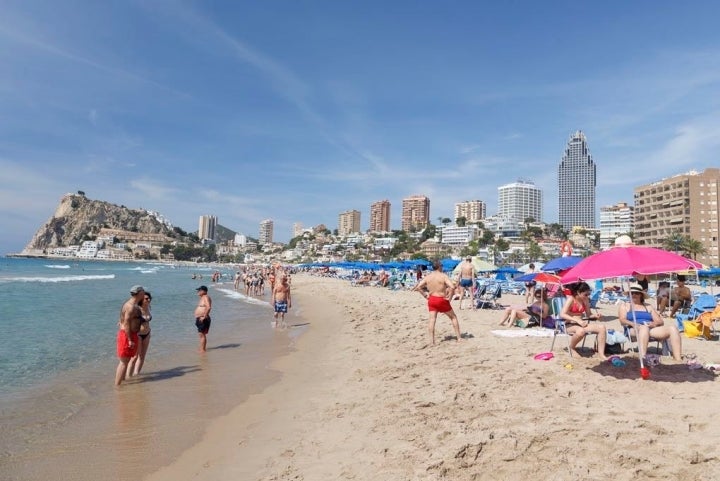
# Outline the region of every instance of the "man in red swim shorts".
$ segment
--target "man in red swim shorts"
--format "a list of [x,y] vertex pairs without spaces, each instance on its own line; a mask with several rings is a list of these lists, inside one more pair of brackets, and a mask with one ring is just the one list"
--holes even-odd
[[448,276],[442,272],[442,266],[439,260],[433,261],[433,271],[429,274],[425,275],[422,279],[412,290],[418,291],[428,300],[429,320],[428,329],[432,345],[435,345],[435,337],[434,332],[438,312],[443,313],[449,317],[451,321],[458,341],[462,340],[458,319],[450,303],[450,299],[455,289],[455,286]]
[[116,369],[115,384],[118,387],[125,378],[127,367],[130,360],[137,352],[138,348],[138,332],[143,319],[139,303],[144,297],[145,293],[142,286],[136,285],[130,289],[130,297],[123,305],[121,309],[119,321],[119,330],[117,336],[117,355],[119,359],[119,363]]

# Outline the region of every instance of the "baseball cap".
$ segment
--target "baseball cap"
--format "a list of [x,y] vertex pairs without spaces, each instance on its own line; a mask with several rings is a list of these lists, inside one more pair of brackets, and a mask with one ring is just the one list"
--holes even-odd
[[130,292],[131,295],[135,295],[139,293],[140,292],[144,292],[144,288],[140,285],[135,285],[131,287]]
[[194,290],[198,291],[202,291],[207,292],[208,290],[208,288],[206,286],[202,285]]

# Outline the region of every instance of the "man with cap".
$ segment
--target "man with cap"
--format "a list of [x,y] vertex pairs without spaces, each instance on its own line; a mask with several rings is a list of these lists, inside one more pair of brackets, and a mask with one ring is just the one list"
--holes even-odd
[[199,335],[200,342],[199,347],[200,352],[206,352],[207,335],[211,324],[210,312],[212,308],[212,301],[208,294],[208,288],[203,285],[196,289],[199,299],[194,312],[195,322]]
[[119,319],[119,328],[117,336],[117,354],[119,359],[119,363],[116,369],[115,385],[119,386],[125,378],[127,367],[130,360],[137,353],[138,347],[138,332],[143,321],[142,312],[139,304],[144,297],[145,293],[144,288],[139,285],[135,285],[130,290],[130,297],[122,306]]

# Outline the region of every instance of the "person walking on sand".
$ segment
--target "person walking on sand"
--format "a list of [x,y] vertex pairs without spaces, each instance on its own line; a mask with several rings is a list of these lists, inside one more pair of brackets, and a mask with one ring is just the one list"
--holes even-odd
[[115,385],[118,386],[125,380],[129,362],[136,354],[138,350],[138,333],[143,320],[142,313],[139,303],[144,297],[145,294],[143,286],[135,285],[130,289],[130,297],[123,305],[121,309],[118,323],[119,327],[117,335],[117,354],[119,361],[116,371],[115,378]]
[[208,293],[208,288],[203,285],[196,289],[199,299],[194,312],[195,322],[199,335],[199,352],[206,352],[207,337],[210,327],[211,321],[210,314],[212,307],[212,301]]
[[463,301],[467,293],[473,309],[475,309],[475,304],[473,300],[473,293],[476,276],[476,271],[471,257],[467,257],[461,265],[459,276],[459,285],[461,288],[459,309],[463,310]]
[[435,325],[438,312],[444,313],[451,320],[458,342],[462,339],[458,319],[450,304],[450,300],[455,289],[455,285],[449,277],[442,272],[442,265],[438,259],[433,262],[433,271],[425,275],[422,279],[412,290],[420,292],[427,300],[429,315],[428,331],[430,336],[431,345],[435,345]]
[[271,304],[274,308],[274,320],[273,327],[278,327],[278,317],[280,320],[280,327],[285,328],[286,326],[284,316],[292,305],[290,289],[289,283],[287,275],[282,275],[279,282],[276,282],[272,291],[271,300]]

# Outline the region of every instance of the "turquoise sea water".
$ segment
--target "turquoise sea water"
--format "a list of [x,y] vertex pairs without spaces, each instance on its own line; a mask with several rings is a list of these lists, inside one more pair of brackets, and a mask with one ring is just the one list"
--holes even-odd
[[[290,335],[269,328],[272,313],[266,297],[257,299],[233,291],[232,267],[218,268],[224,276],[220,282],[212,283],[210,277],[216,267],[180,266],[158,263],[129,263],[39,259],[0,258],[0,422],[4,428],[0,443],[0,472],[15,473],[4,479],[47,479],[41,459],[54,474],[59,466],[72,467],[71,456],[97,451],[91,462],[63,476],[67,479],[92,479],[112,467],[102,455],[110,448],[123,472],[113,480],[145,475],[154,463],[168,462],[173,451],[189,446],[176,444],[178,420],[184,422],[183,443],[192,441],[191,432],[201,433],[208,418],[227,412],[239,399],[267,380],[267,363],[289,345]],[[116,364],[115,341],[119,311],[134,284],[140,284],[153,294],[151,343],[143,374],[117,389],[112,386]],[[198,339],[192,313],[197,302],[196,286],[207,285],[213,301],[212,326],[209,336],[207,356],[196,353]],[[136,447],[147,438],[147,428],[152,428],[155,444],[169,446],[128,471],[120,452],[136,459]],[[126,437],[119,446],[108,419],[127,419],[127,402],[142,407],[143,417],[122,426]],[[202,405],[202,411],[189,422],[192,405]],[[73,446],[59,454],[56,443]],[[193,274],[204,278],[192,279]]]

